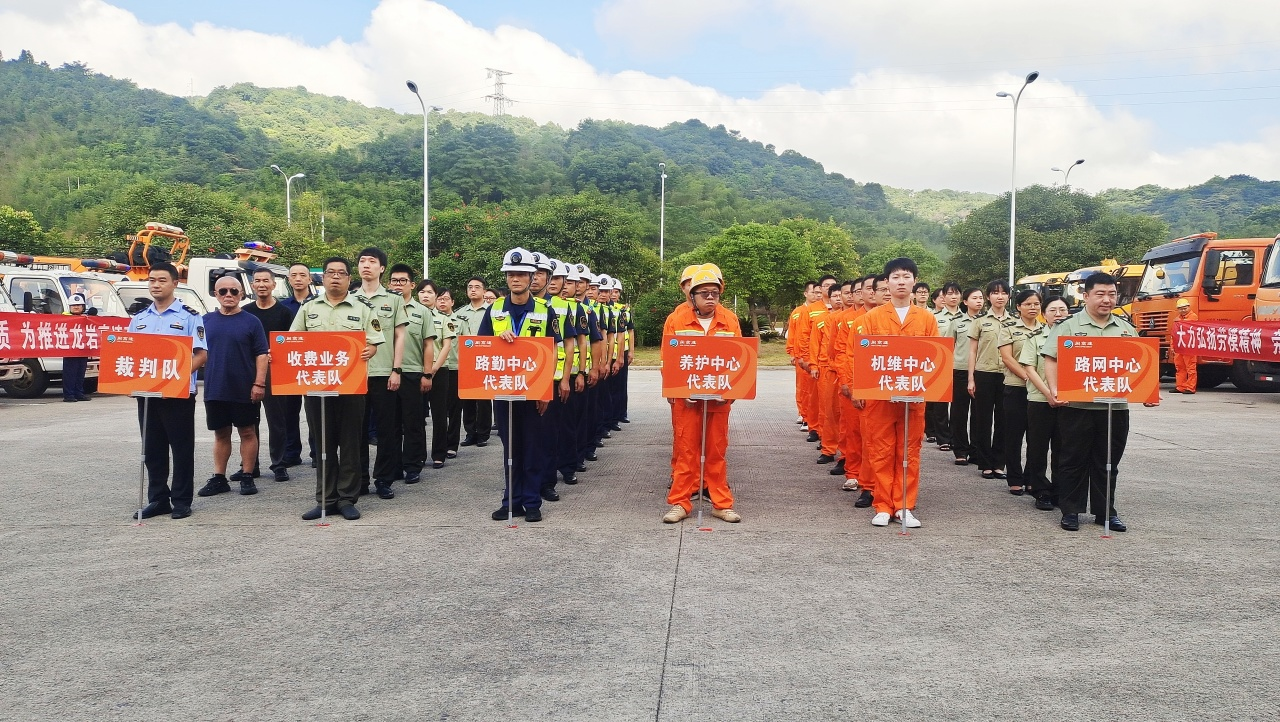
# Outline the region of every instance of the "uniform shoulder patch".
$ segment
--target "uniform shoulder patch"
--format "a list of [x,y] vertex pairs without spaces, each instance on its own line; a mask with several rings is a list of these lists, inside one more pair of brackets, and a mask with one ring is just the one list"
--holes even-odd
[[372,309],[374,308],[373,304],[370,300],[363,296],[354,294],[349,294],[350,296],[355,298],[369,308]]
[[183,309],[193,316],[202,316],[199,312],[190,306],[184,304]]
[[380,322],[377,318],[371,318],[371,325],[374,331],[380,331],[382,330]]
[[198,339],[202,341],[205,339],[205,328],[202,326],[196,328]]

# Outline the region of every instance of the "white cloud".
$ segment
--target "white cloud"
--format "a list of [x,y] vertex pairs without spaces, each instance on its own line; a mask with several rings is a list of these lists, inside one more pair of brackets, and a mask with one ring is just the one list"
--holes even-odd
[[[571,127],[584,118],[614,118],[657,126],[696,117],[711,125],[721,124],[780,149],[793,148],[852,178],[910,188],[941,187],[995,191],[1008,188],[1011,110],[1007,101],[993,97],[996,89],[1016,90],[1023,79],[1005,74],[884,68],[857,75],[833,90],[819,92],[796,86],[779,86],[752,99],[733,97],[679,78],[659,78],[641,72],[603,73],[532,31],[506,26],[491,31],[472,25],[447,8],[424,0],[382,0],[358,40],[313,47],[291,38],[200,24],[189,30],[173,25],[149,25],[101,0],[65,0],[32,7],[0,6],[0,48],[9,58],[25,47],[52,64],[80,60],[99,71],[183,96],[194,78],[196,93],[242,81],[268,86],[296,86],[416,113],[419,109],[403,80],[415,79],[429,102],[463,110],[487,110],[485,66],[513,71],[507,93],[520,102],[510,111]],[[1020,110],[1019,184],[1054,181],[1050,168],[1083,157],[1088,164],[1072,173],[1073,185],[1093,190],[1146,183],[1187,186],[1215,174],[1248,173],[1267,178],[1280,177],[1280,125],[1252,140],[1160,153],[1152,149],[1158,128],[1122,109],[1097,107],[1082,91],[1047,76],[1038,81]],[[844,22],[862,42],[939,44],[938,54],[965,46],[968,41],[943,41],[949,23],[961,22],[945,2],[924,23],[918,12],[875,0],[855,4],[804,0],[805,11],[829,10],[832,33]],[[617,20],[640,28],[647,17],[626,0],[605,7]],[[761,0],[715,0],[731,10]],[[685,17],[694,29],[707,20],[692,10]],[[990,12],[1010,4],[986,0],[979,5]],[[1061,52],[1048,40],[1038,53]],[[883,24],[881,34],[854,27]],[[1088,9],[1102,6],[1098,0],[1080,0]],[[1178,23],[1153,19],[1159,29]],[[997,22],[990,34],[1009,30]],[[1131,30],[1134,21],[1115,20]],[[653,12],[677,5],[663,2]]]
[[623,43],[635,51],[642,51],[650,57],[681,48],[708,29],[715,28],[721,31],[736,24],[734,20],[761,3],[756,0],[609,0],[597,11],[595,27],[602,36]]

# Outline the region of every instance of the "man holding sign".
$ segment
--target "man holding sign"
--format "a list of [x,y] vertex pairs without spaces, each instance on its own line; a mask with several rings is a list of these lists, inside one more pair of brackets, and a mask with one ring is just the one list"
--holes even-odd
[[[1119,517],[1114,505],[1117,468],[1126,446],[1130,420],[1126,403],[1111,404],[1110,473],[1107,472],[1108,444],[1108,403],[1072,402],[1058,411],[1058,421],[1063,444],[1062,479],[1052,479],[1062,514],[1060,525],[1066,531],[1079,531],[1079,514],[1085,511],[1086,499],[1098,525],[1109,523],[1110,530],[1125,532],[1127,527]],[[1051,330],[1044,346],[1046,382],[1056,401],[1059,394],[1059,339],[1075,337],[1138,337],[1136,331],[1130,323],[1112,313],[1117,301],[1116,277],[1097,271],[1086,278],[1083,285],[1084,311],[1069,317]],[[1112,501],[1110,508],[1105,508],[1107,497]]]
[[[170,512],[173,519],[189,518],[194,492],[194,421],[196,390],[195,371],[203,366],[207,357],[204,326],[201,314],[177,301],[175,295],[178,282],[178,271],[171,263],[164,262],[151,265],[148,280],[148,290],[153,299],[153,304],[132,318],[129,332],[192,337],[193,348],[192,372],[189,398],[138,398],[138,413],[140,428],[145,417],[146,427],[142,429],[146,445],[143,451],[148,478],[148,504],[134,515],[146,519]],[[170,453],[173,461],[172,490],[168,485]],[[144,415],[144,404],[150,402],[150,410]]]

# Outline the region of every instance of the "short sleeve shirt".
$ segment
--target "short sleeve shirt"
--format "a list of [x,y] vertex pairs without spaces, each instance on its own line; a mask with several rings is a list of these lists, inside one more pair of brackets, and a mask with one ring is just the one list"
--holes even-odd
[[[130,320],[129,332],[182,336],[190,336],[193,340],[193,351],[207,350],[205,331],[202,315],[193,309],[182,304],[175,299],[162,313],[156,310],[154,303],[144,309]],[[190,391],[193,396],[196,392],[196,375],[193,371],[191,379]]]
[[1002,328],[1016,323],[1016,318],[1006,311],[1004,317],[999,317],[987,310],[975,319],[968,332],[969,339],[978,341],[977,356],[970,360],[973,370],[992,373],[1000,373],[1005,369],[1000,358],[998,343]]
[[457,319],[459,323],[458,332],[460,336],[471,335],[476,335],[481,320],[489,307],[489,304],[483,304],[478,308],[473,308],[469,303],[455,310],[454,315]]
[[208,354],[204,375],[206,400],[246,404],[251,402],[252,387],[256,379],[257,358],[268,353],[267,337],[264,328],[257,317],[243,310],[236,313],[227,315],[216,310],[204,315],[204,322],[207,334]]
[[404,304],[404,311],[408,320],[405,336],[401,367],[406,373],[423,373],[424,345],[425,338],[434,338],[435,331],[431,312],[419,302],[411,300]]
[[958,371],[967,371],[969,367],[969,330],[978,317],[971,317],[966,312],[950,320],[942,331],[943,335],[951,337],[954,341],[954,349],[953,370]]
[[330,301],[326,295],[322,295],[301,306],[289,331],[331,331],[364,332],[368,345],[384,345],[385,339],[380,322],[374,315],[372,309],[364,302],[356,299],[350,293],[341,300],[335,303]]
[[[1041,331],[1028,339],[1023,345],[1020,353],[1017,358],[1018,362],[1024,366],[1032,366],[1041,378],[1045,379],[1044,362],[1042,352],[1050,332],[1047,327],[1042,327]],[[1029,402],[1047,403],[1048,400],[1033,383],[1027,383],[1027,398]]]
[[[1139,335],[1130,323],[1113,314],[1109,315],[1105,323],[1099,324],[1092,319],[1085,310],[1081,310],[1061,322],[1050,331],[1041,352],[1043,356],[1057,359],[1058,339],[1065,336],[1120,337],[1135,337]],[[1069,407],[1087,410],[1106,410],[1109,405],[1089,402],[1070,402]],[[1115,410],[1125,410],[1127,405],[1113,404]]]
[[404,312],[404,299],[380,286],[376,292],[367,295],[361,288],[349,294],[370,306],[384,337],[384,342],[378,346],[376,354],[368,362],[368,376],[373,377],[389,376],[392,371],[394,356],[394,342],[395,328],[406,325],[408,320]]
[[[1019,357],[1028,339],[1043,333],[1044,326],[1039,324],[1033,328],[1026,325],[1019,317],[1016,322],[1012,325],[1002,327],[997,345],[1000,349],[1006,346],[1012,346],[1011,352],[1015,362]],[[1028,386],[1027,382],[1005,367],[1002,362],[1004,377],[1004,385],[1008,386],[1023,387]]]
[[453,313],[448,315],[438,312],[436,313],[442,320],[446,335],[446,338],[453,338],[454,342],[451,346],[450,352],[446,361],[446,368],[457,371],[458,367],[458,343],[456,339],[459,334],[462,323]]
[[[454,339],[458,336],[457,329],[457,321],[434,309],[427,309],[431,315],[431,322],[434,332],[434,348],[437,358],[441,353],[445,339]],[[448,368],[456,368],[456,350],[451,349],[450,357],[442,366]],[[447,365],[450,360],[454,361],[452,366]]]

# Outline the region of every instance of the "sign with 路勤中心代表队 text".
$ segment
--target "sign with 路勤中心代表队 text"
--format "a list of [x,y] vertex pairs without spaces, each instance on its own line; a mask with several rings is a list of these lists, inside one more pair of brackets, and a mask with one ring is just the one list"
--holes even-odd
[[460,399],[499,399],[519,397],[531,401],[548,401],[552,399],[557,357],[554,338],[548,336],[516,337],[510,342],[496,336],[463,336],[456,339],[458,346],[458,390]]

